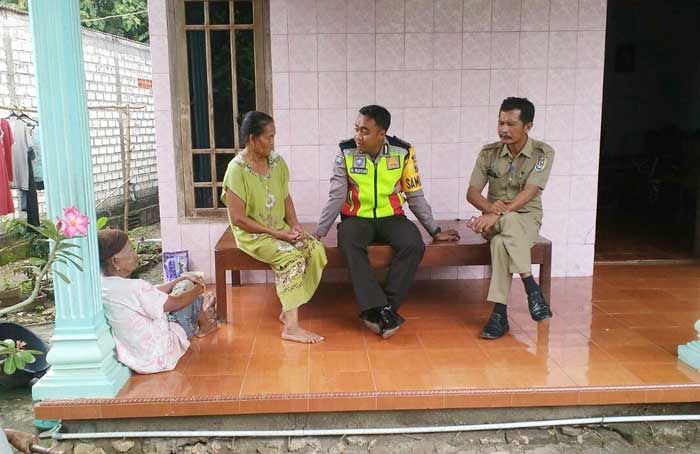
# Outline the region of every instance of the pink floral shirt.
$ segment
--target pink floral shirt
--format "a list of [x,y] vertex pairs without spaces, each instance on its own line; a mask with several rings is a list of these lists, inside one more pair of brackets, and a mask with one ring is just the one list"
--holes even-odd
[[185,332],[177,323],[169,321],[163,307],[169,296],[151,284],[141,279],[130,279],[113,276],[102,276],[102,297],[105,313],[115,341],[118,360],[138,373],[155,373],[174,369],[178,361],[187,350],[189,345]]

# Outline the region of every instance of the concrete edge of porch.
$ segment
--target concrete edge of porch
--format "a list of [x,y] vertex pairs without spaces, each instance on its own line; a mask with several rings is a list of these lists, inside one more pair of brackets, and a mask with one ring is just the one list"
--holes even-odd
[[270,394],[235,396],[231,395],[172,398],[163,397],[150,399],[134,398],[59,400],[39,402],[35,406],[36,418],[74,420],[191,416],[354,411],[380,411],[403,410],[501,408],[574,406],[622,404],[685,403],[700,402],[700,384],[659,384],[650,385],[571,387],[449,389],[445,390],[338,393]]

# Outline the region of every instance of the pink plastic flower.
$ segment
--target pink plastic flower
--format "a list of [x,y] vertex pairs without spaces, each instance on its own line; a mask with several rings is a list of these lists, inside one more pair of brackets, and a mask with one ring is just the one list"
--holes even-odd
[[79,235],[82,236],[86,236],[89,223],[89,218],[81,213],[78,209],[73,207],[63,209],[63,217],[58,218],[57,221],[56,226],[60,233],[69,238],[72,238]]

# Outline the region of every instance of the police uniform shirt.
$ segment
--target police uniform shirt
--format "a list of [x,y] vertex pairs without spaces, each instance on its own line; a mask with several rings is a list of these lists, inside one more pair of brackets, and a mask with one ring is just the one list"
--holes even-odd
[[[344,203],[348,196],[348,171],[343,150],[338,150],[334,162],[333,171],[330,181],[329,199],[321,214],[316,232],[317,235],[325,236],[330,229],[339,214]],[[424,228],[432,235],[437,229],[438,225],[433,216],[431,208],[424,196],[416,163],[415,151],[409,160],[407,159],[405,165],[412,167],[411,172],[404,172],[403,179],[404,190],[403,191],[410,209]],[[365,159],[372,159],[370,155],[361,153]],[[384,147],[392,146],[386,138]],[[380,157],[381,153],[374,158],[375,164]],[[404,143],[407,149],[412,147],[408,144]],[[414,176],[405,177],[410,174]],[[392,138],[399,141],[400,139]]]
[[522,213],[531,212],[538,213],[540,220],[542,216],[541,192],[545,189],[551,170],[555,153],[554,149],[544,142],[529,138],[524,147],[518,155],[513,159],[508,149],[507,145],[497,142],[484,146],[480,152],[471,176],[469,184],[481,192],[488,182],[488,192],[487,199],[492,203],[498,200],[512,200],[524,189],[525,185],[534,185],[540,188],[536,195],[518,211]]

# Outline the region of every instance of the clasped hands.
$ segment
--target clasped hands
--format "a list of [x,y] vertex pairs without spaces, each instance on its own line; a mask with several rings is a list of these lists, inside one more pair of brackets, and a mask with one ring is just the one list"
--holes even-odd
[[273,235],[277,239],[288,242],[293,244],[302,239],[305,233],[302,227],[298,224],[291,225],[291,230],[280,230],[276,231]]
[[509,205],[512,200],[498,200],[489,206],[485,213],[478,217],[472,217],[467,223],[467,227],[474,231],[476,233],[481,233],[490,230],[497,223],[500,216],[509,212]]

